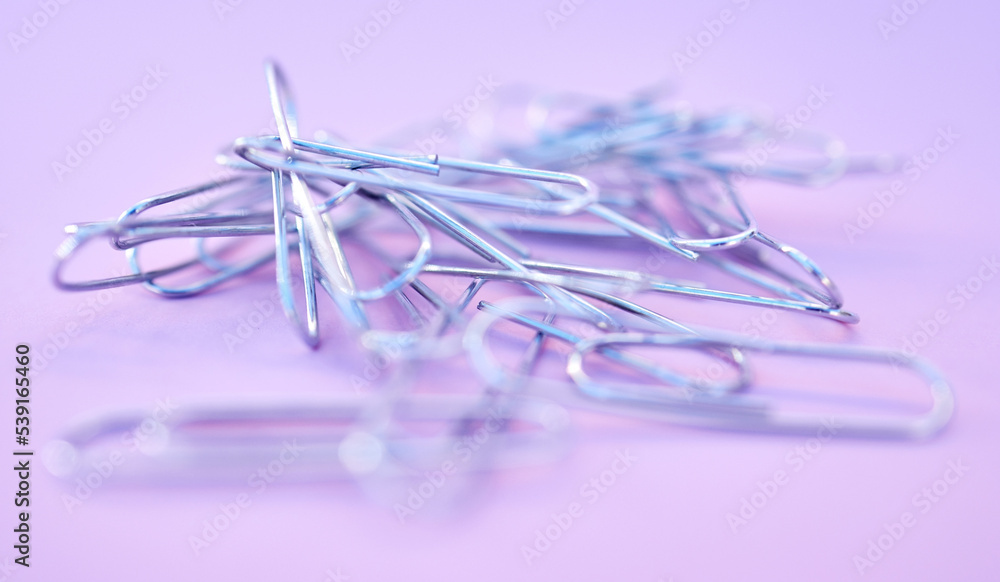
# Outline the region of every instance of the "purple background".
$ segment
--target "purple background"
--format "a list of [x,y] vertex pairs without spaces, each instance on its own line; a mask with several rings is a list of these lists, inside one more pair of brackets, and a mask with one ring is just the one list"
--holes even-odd
[[[854,177],[817,191],[753,183],[751,206],[768,230],[806,250],[832,273],[863,322],[849,334],[830,324],[797,321],[782,338],[830,340],[899,348],[940,308],[950,320],[919,352],[941,366],[956,388],[958,404],[952,424],[942,436],[926,443],[832,441],[735,535],[725,519],[807,439],[683,430],[646,423],[591,423],[569,458],[554,466],[491,482],[476,505],[453,516],[422,515],[402,526],[390,509],[348,484],[269,487],[212,546],[195,557],[187,538],[246,486],[159,488],[104,487],[70,513],[59,498],[70,489],[37,467],[32,477],[32,568],[0,571],[0,580],[115,579],[267,579],[322,581],[339,571],[353,581],[413,579],[690,581],[735,579],[842,580],[858,576],[852,560],[944,472],[949,461],[961,459],[971,470],[863,576],[879,580],[995,579],[998,504],[996,368],[1000,281],[994,278],[960,310],[945,298],[998,252],[1000,203],[995,192],[999,8],[988,2],[929,2],[884,39],[877,21],[892,17],[894,2],[626,3],[589,0],[553,29],[545,17],[558,3],[439,4],[410,0],[369,46],[348,62],[339,48],[386,3],[243,2],[221,17],[210,0],[143,5],[131,2],[69,3],[15,51],[9,40],[41,7],[33,1],[4,2],[0,23],[7,42],[1,50],[4,143],[0,351],[28,341],[37,349],[74,321],[81,331],[34,380],[32,444],[38,449],[86,412],[127,405],[149,410],[160,397],[183,403],[225,394],[322,394],[348,390],[344,378],[358,368],[329,343],[317,355],[300,346],[281,317],[271,317],[249,341],[231,354],[222,340],[270,289],[265,283],[180,303],[125,289],[91,322],[78,311],[88,295],[57,292],[48,281],[51,258],[65,223],[110,217],[140,198],[210,178],[213,153],[236,136],[257,132],[270,121],[260,64],[268,56],[281,61],[296,90],[305,131],[330,127],[363,146],[412,123],[431,120],[474,89],[481,74],[500,81],[614,97],[667,77],[702,112],[739,104],[782,115],[805,103],[813,84],[833,94],[806,126],[841,136],[853,151],[916,154],[931,146],[939,130],[950,127],[960,137],[917,181],[903,175]],[[579,485],[609,467],[616,450],[628,448],[639,461],[538,560],[527,566],[519,548],[578,496]],[[115,128],[76,169],[57,180],[51,164],[106,116]],[[850,242],[843,229],[895,179],[905,180],[907,191],[864,233]],[[725,8],[736,18],[681,72],[671,57]],[[111,109],[118,95],[142,81],[146,67],[160,67],[168,76],[123,120]],[[14,508],[4,500],[0,527],[14,526]],[[1,500],[13,497],[14,477],[5,470]],[[13,534],[7,533],[0,551],[11,567]],[[3,422],[12,427],[13,394]]]

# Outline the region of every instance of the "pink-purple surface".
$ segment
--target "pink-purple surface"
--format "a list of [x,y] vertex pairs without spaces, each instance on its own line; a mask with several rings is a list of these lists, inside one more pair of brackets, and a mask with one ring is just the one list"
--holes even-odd
[[[997,6],[986,2],[860,2],[823,4],[750,0],[712,3],[602,2],[436,3],[406,0],[370,43],[348,59],[341,48],[388,2],[342,3],[282,2],[62,3],[7,1],[0,11],[3,34],[3,167],[1,352],[26,341],[39,350],[73,323],[80,332],[34,377],[32,442],[38,450],[86,412],[123,406],[150,409],[159,398],[183,403],[243,394],[314,395],[348,391],[347,377],[358,370],[332,343],[313,353],[298,343],[281,317],[272,317],[245,343],[230,352],[224,339],[269,291],[264,283],[182,302],[163,301],[137,289],[125,289],[91,316],[85,294],[59,293],[49,282],[52,255],[66,223],[109,217],[140,198],[210,178],[213,153],[236,136],[255,133],[269,122],[261,64],[269,56],[281,61],[295,86],[305,128],[331,128],[362,146],[414,122],[437,119],[488,74],[500,82],[618,97],[664,77],[677,80],[680,94],[705,112],[736,104],[767,109],[779,117],[807,103],[814,86],[831,94],[805,125],[841,136],[853,151],[920,154],[944,131],[958,135],[921,173],[853,177],[816,191],[753,183],[747,193],[762,225],[809,252],[834,275],[862,323],[848,333],[824,321],[782,327],[785,339],[828,340],[899,348],[941,309],[947,316],[918,352],[943,368],[955,387],[958,404],[952,423],[940,437],[921,443],[832,440],[797,470],[787,458],[808,439],[688,430],[647,423],[605,425],[587,418],[571,456],[555,465],[486,482],[477,502],[454,514],[422,514],[402,525],[390,506],[369,499],[354,485],[276,485],[265,490],[211,546],[196,554],[188,540],[246,485],[169,488],[103,486],[70,510],[61,497],[73,490],[37,467],[31,478],[32,567],[14,565],[14,474],[4,471],[0,580],[431,580],[845,580],[996,580],[999,475],[995,449],[1000,403],[996,390],[1000,278],[979,267],[998,255],[1000,206],[995,190],[998,70]],[[542,556],[528,564],[521,549],[580,496],[579,486],[610,467],[616,451],[627,449],[638,459]],[[782,468],[791,478],[735,534],[726,516]],[[52,166],[106,117],[111,129],[75,169],[59,175]],[[917,521],[860,573],[855,561],[907,510]],[[896,178],[907,188],[859,233],[846,231]],[[913,498],[943,476],[951,461],[970,469],[932,503]],[[143,101],[123,111],[119,95],[142,83],[153,69]],[[677,58],[700,33],[704,46],[679,67]],[[4,407],[4,427],[14,425],[12,390]],[[859,380],[848,369],[837,378],[846,385]],[[949,301],[969,283],[977,292]]]

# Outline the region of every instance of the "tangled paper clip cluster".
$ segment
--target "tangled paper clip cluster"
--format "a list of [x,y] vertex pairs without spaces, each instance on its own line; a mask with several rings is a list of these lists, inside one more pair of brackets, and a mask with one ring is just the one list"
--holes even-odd
[[[851,171],[878,167],[883,161],[850,157],[840,141],[801,130],[791,139],[777,135],[775,126],[738,111],[701,116],[685,105],[668,105],[658,93],[646,93],[621,103],[532,95],[523,105],[495,97],[494,115],[452,143],[488,162],[391,148],[354,149],[322,132],[312,141],[299,137],[295,107],[281,71],[270,63],[265,72],[277,135],[240,138],[218,160],[229,170],[227,178],[142,200],[113,220],[72,225],[57,252],[56,285],[82,291],[136,284],[165,297],[190,297],[273,268],[282,309],[302,340],[313,348],[320,343],[320,300],[332,306],[333,320],[386,367],[405,371],[464,351],[474,372],[460,382],[477,388],[471,400],[419,394],[406,387],[409,372],[384,374],[375,399],[364,404],[176,415],[172,430],[213,418],[252,420],[335,418],[356,423],[354,432],[339,445],[340,458],[350,472],[374,471],[406,430],[386,421],[387,417],[444,421],[453,437],[483,432],[485,425],[509,433],[517,423],[546,424],[537,402],[547,399],[569,405],[720,429],[813,433],[829,420],[829,409],[785,407],[785,392],[761,391],[750,365],[759,357],[867,362],[915,373],[929,385],[930,407],[918,414],[888,414],[881,410],[837,412],[838,435],[907,438],[930,436],[947,424],[954,404],[950,386],[928,362],[893,351],[846,345],[772,341],[698,326],[685,320],[686,306],[723,302],[856,324],[830,276],[802,251],[763,231],[739,189],[748,178],[804,185],[826,184]],[[105,240],[126,255],[130,270],[121,276],[80,282],[66,280],[67,259],[90,240]],[[193,240],[192,252],[153,268],[144,249],[161,240]],[[672,277],[690,262],[710,277],[728,277],[738,291]],[[496,137],[512,112],[530,129],[530,139],[508,144]],[[770,154],[749,162],[744,152],[763,143]],[[681,298],[668,309],[659,305],[667,297]],[[78,434],[78,448],[97,433]],[[358,433],[359,418],[372,425]]]

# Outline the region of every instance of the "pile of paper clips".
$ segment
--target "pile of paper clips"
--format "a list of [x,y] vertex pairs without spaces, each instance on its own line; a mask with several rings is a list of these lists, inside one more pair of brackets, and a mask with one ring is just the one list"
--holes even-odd
[[[239,139],[219,161],[232,170],[230,178],[150,198],[127,209],[117,220],[68,226],[69,239],[57,250],[56,284],[66,290],[91,290],[134,284],[169,298],[195,295],[255,273],[273,262],[283,310],[305,343],[316,347],[321,341],[317,286],[331,298],[337,325],[350,330],[360,346],[402,370],[464,351],[478,375],[462,382],[477,387],[474,397],[463,400],[412,392],[401,374],[386,374],[379,386],[364,386],[375,396],[351,405],[292,405],[266,409],[187,412],[171,419],[172,432],[207,422],[341,419],[356,422],[335,449],[349,473],[373,472],[402,446],[394,418],[449,422],[455,439],[490,426],[511,433],[515,424],[545,424],[552,410],[538,407],[547,397],[565,404],[719,429],[814,433],[830,415],[822,411],[787,411],[774,395],[759,395],[751,365],[756,357],[836,359],[881,364],[916,373],[930,387],[929,409],[919,414],[838,414],[839,435],[914,439],[934,434],[948,422],[954,405],[949,385],[929,364],[896,352],[851,346],[778,342],[700,328],[653,307],[650,298],[668,296],[793,312],[849,324],[857,322],[831,278],[801,251],[763,232],[736,186],[746,175],[742,151],[775,135],[770,126],[738,112],[703,116],[648,94],[623,103],[599,103],[559,110],[559,101],[536,99],[525,110],[535,134],[532,143],[510,146],[491,139],[474,143],[476,155],[493,163],[441,156],[352,149],[330,139],[300,139],[294,105],[280,69],[268,64],[265,74],[278,135]],[[804,160],[770,161],[753,168],[753,177],[808,185],[831,182],[857,165],[838,140],[802,135],[798,137],[813,154]],[[131,273],[88,282],[67,282],[63,266],[83,242],[102,238],[126,254]],[[691,261],[759,292],[721,290],[667,276],[673,261]],[[193,239],[194,255],[154,269],[140,261],[140,249],[163,239]],[[79,448],[103,431],[92,427],[67,440]],[[558,373],[539,371],[544,360],[557,360]],[[202,278],[173,286],[168,281],[193,273]],[[704,374],[705,365],[724,373]],[[792,269],[774,266],[776,257]]]

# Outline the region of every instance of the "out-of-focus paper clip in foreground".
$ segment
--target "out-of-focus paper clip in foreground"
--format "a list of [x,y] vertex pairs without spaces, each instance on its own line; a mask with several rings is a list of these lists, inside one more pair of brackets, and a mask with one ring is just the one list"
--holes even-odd
[[175,407],[172,403],[147,413],[108,413],[79,423],[60,439],[48,443],[42,452],[43,462],[52,474],[70,481],[101,471],[114,473],[114,482],[146,485],[223,483],[244,479],[259,468],[274,465],[283,482],[311,482],[347,479],[415,477],[451,457],[463,458],[472,450],[476,461],[463,464],[465,469],[501,469],[550,463],[566,454],[570,424],[566,410],[556,404],[522,397],[513,406],[482,408],[482,400],[463,396],[410,395],[392,402],[392,425],[382,422],[377,411],[386,403],[382,398],[358,397],[300,402]]

